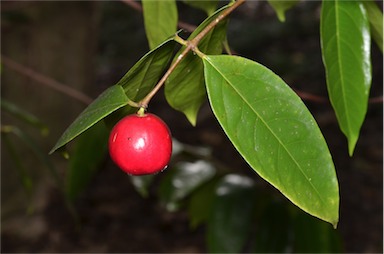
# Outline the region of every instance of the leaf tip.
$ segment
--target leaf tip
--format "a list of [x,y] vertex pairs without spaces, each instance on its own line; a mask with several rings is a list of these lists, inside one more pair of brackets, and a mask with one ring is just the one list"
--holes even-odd
[[355,136],[349,136],[348,139],[348,146],[349,156],[352,157],[356,146],[357,140],[358,138]]

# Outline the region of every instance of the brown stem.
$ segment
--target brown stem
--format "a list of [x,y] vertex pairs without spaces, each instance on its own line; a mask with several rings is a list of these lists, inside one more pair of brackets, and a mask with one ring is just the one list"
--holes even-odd
[[1,55],[1,62],[7,67],[36,81],[41,84],[51,88],[79,101],[87,105],[91,103],[93,99],[78,91],[51,78],[44,75],[30,68],[24,66],[5,56]]
[[162,86],[173,71],[182,60],[191,50],[200,53],[197,48],[198,43],[222,20],[226,17],[243,3],[246,1],[244,0],[238,0],[221,14],[214,20],[210,23],[195,37],[191,41],[187,41],[186,47],[182,52],[176,59],[161,79],[154,88],[139,104],[142,107],[147,108],[148,105],[153,96],[155,95]]

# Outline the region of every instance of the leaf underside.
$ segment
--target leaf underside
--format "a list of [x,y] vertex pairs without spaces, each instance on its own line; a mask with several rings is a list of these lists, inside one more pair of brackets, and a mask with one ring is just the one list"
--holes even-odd
[[336,226],[338,221],[339,196],[337,179],[332,159],[325,141],[314,119],[299,97],[275,74],[265,67],[252,61],[240,57],[220,55],[222,56],[208,56],[204,58],[205,77],[209,100],[214,113],[225,132],[238,151],[256,172],[279,190],[296,205],[305,211]]

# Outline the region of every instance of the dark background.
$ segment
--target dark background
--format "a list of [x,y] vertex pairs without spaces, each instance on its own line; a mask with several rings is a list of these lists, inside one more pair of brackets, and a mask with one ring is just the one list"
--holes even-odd
[[[151,188],[149,197],[144,199],[135,191],[130,180],[107,159],[75,204],[82,221],[81,226],[75,223],[64,203],[63,198],[48,173],[34,156],[22,144],[16,143],[26,165],[33,178],[33,194],[26,194],[21,187],[20,178],[8,153],[2,148],[1,173],[1,248],[3,252],[205,252],[204,226],[192,231],[189,227],[188,217],[185,211],[169,212],[160,205],[156,197],[156,186]],[[148,49],[141,13],[122,2],[12,2],[2,1],[2,45],[1,54],[94,98],[109,86],[117,82],[124,74]],[[315,117],[327,141],[334,160],[339,180],[341,197],[340,220],[337,231],[341,234],[344,252],[383,252],[382,166],[383,158],[383,118],[382,103],[370,103],[353,158],[349,158],[346,139],[338,127],[334,113],[329,103],[303,99]],[[229,44],[236,53],[261,63],[279,75],[294,89],[327,98],[325,75],[321,57],[319,31],[320,2],[314,1],[302,2],[288,12],[285,23],[280,23],[267,2],[249,1],[232,14],[228,34]],[[40,84],[33,79],[9,68],[5,63],[2,67],[2,96],[39,117],[50,129],[49,136],[43,137],[36,131],[27,129],[38,141],[47,153],[61,134],[86,105]],[[167,122],[175,138],[184,143],[211,147],[215,158],[237,172],[247,174],[269,192],[281,195],[253,172],[231,145],[213,116],[207,103],[200,111],[196,127],[192,127],[183,115],[168,106],[161,91],[150,104],[151,112],[156,113]],[[372,48],[373,71],[372,98],[382,96],[383,78],[382,54],[374,44]],[[204,13],[178,2],[180,20],[197,25],[204,19]],[[57,154],[50,157],[64,176],[68,162]],[[2,124],[14,124],[24,128],[23,123],[2,112]]]

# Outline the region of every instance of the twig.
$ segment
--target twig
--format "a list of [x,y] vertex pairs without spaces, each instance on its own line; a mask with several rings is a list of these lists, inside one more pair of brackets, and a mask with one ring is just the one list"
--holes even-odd
[[91,103],[93,99],[77,90],[74,89],[57,81],[38,72],[30,68],[20,64],[5,56],[1,55],[1,62],[7,67],[36,81],[41,84],[51,88],[57,91],[77,100],[87,105]]
[[[191,50],[197,53],[201,53],[200,52],[197,47],[198,43],[222,20],[238,7],[246,1],[244,0],[239,0],[235,2],[229,7],[225,10],[215,19],[210,23],[195,37],[191,41],[187,41],[182,44],[186,44],[185,48],[176,59],[161,79],[156,85],[153,90],[149,93],[147,95],[139,104],[142,107],[147,108],[149,102],[152,98],[162,86],[173,71],[176,67],[182,60]],[[177,38],[181,40],[181,38]]]
[[320,96],[309,93],[302,91],[294,89],[293,89],[300,98],[307,101],[310,101],[318,103],[329,103],[329,100],[325,97]]
[[370,98],[368,102],[371,104],[382,104],[383,102],[383,96],[378,96],[380,97],[376,97]]
[[[304,100],[319,103],[329,103],[329,99],[326,97],[324,97],[316,95],[298,90],[294,89],[294,90],[299,97]],[[368,99],[368,103],[371,104],[382,104],[383,102],[383,96],[379,96],[377,97],[373,97]]]

